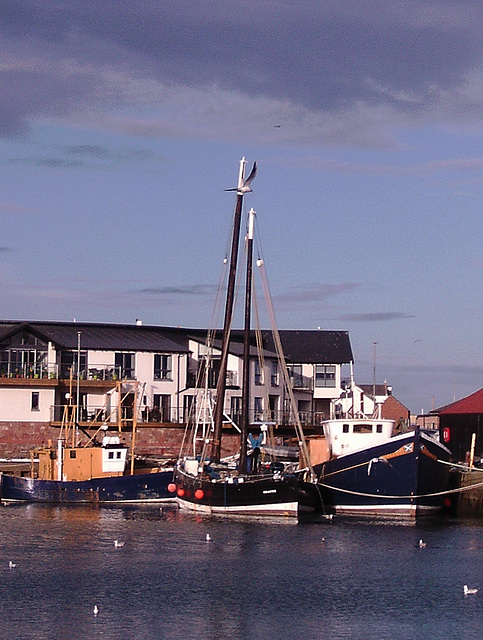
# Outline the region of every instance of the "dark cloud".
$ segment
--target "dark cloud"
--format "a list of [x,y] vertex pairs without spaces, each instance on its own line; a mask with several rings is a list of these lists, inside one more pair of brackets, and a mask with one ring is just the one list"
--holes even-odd
[[211,295],[216,292],[216,287],[213,285],[188,285],[177,287],[173,286],[155,287],[142,289],[139,293],[157,296],[200,296]]
[[137,161],[152,161],[156,160],[156,155],[149,150],[126,149],[118,150],[99,145],[74,145],[70,146],[51,148],[51,155],[17,157],[11,158],[5,162],[8,164],[23,164],[40,167],[59,168],[75,168],[91,166],[93,161],[96,163],[96,167],[99,167],[99,162],[115,164]]
[[9,253],[13,251],[13,249],[9,247],[4,246],[0,246],[0,254],[7,253]]
[[[451,111],[460,118],[477,116],[480,98],[464,94],[472,74],[476,83],[481,54],[482,8],[476,0],[416,0],[409,4],[403,0],[315,1],[288,3],[283,0],[269,0],[263,3],[252,1],[214,0],[208,3],[179,0],[175,3],[123,0],[87,3],[76,0],[3,0],[0,10],[2,22],[3,65],[0,77],[2,89],[1,132],[4,136],[25,133],[30,119],[52,117],[77,117],[90,111],[108,111],[118,106],[163,103],[163,92],[178,87],[239,93],[248,99],[274,100],[273,109],[282,104],[324,115],[382,109],[410,118],[421,118],[428,112]],[[135,88],[136,81],[147,83],[142,91]],[[357,117],[352,124],[357,131]]]
[[397,312],[376,312],[374,313],[348,314],[339,316],[339,320],[354,322],[386,322],[395,320],[399,320],[411,318],[415,318],[416,316],[410,314]]

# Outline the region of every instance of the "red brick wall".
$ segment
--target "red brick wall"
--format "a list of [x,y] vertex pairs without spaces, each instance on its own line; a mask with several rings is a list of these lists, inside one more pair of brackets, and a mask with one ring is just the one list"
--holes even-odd
[[386,419],[390,419],[395,421],[397,423],[401,418],[405,421],[409,420],[410,414],[409,410],[400,402],[393,396],[388,396],[382,406],[382,417]]
[[[59,435],[59,427],[50,427],[49,423],[7,422],[0,422],[0,458],[29,458],[31,450],[47,444],[49,440],[55,441]],[[184,427],[178,426],[162,427],[146,426],[139,426],[136,435],[135,451],[137,455],[146,455],[174,457],[178,456],[184,432]],[[239,446],[239,436],[228,434],[223,439],[222,456],[229,455],[235,452]],[[121,435],[127,444],[131,445],[131,433],[126,432]]]

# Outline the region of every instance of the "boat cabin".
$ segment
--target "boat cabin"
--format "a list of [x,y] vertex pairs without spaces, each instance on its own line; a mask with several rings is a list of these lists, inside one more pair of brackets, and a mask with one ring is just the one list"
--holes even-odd
[[363,419],[344,418],[329,420],[323,423],[324,434],[326,438],[332,457],[336,457],[356,451],[378,445],[390,438],[393,434],[394,421],[380,418],[372,419],[363,418]]
[[38,478],[45,480],[80,481],[105,477],[122,476],[126,467],[127,453],[128,448],[120,442],[119,436],[105,435],[100,446],[76,447],[66,447],[63,438],[57,442],[57,448],[49,447],[38,451],[39,465]]

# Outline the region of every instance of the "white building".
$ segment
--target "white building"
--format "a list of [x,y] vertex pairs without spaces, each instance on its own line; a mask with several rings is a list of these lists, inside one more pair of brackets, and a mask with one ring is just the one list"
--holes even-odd
[[[77,417],[80,424],[105,420],[109,414],[116,421],[120,410],[124,417],[132,415],[135,404],[137,421],[153,423],[184,423],[197,393],[197,379],[206,362],[205,330],[149,326],[82,323],[26,322],[0,321],[0,424],[27,423],[58,424],[79,396]],[[353,361],[348,333],[333,331],[285,331],[280,332],[284,353],[300,415],[304,424],[316,424],[329,415],[330,402],[340,397],[342,390],[342,366]],[[263,360],[261,365],[254,351],[251,357],[251,419],[281,422],[291,420],[271,332],[263,332]],[[236,422],[241,407],[242,355],[242,331],[233,331],[228,365],[225,413]],[[209,361],[208,386],[214,396],[219,366],[220,340],[218,335]]]

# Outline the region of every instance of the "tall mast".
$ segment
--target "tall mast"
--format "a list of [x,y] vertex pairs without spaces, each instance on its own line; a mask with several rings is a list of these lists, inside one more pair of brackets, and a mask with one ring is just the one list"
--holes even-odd
[[239,469],[241,473],[246,473],[247,467],[247,440],[249,428],[250,386],[250,340],[251,318],[252,289],[253,277],[253,238],[254,220],[255,212],[252,207],[249,214],[247,241],[247,258],[246,279],[245,302],[244,337],[242,398],[241,433],[240,455],[239,462]]
[[219,375],[216,392],[216,401],[214,411],[214,432],[211,456],[214,461],[219,461],[221,453],[221,441],[226,383],[227,366],[231,327],[232,323],[238,252],[243,200],[244,193],[251,191],[250,182],[254,179],[256,172],[256,162],[249,176],[245,181],[244,176],[246,161],[243,157],[240,164],[237,192],[237,199],[234,218],[229,275],[228,281],[221,357]]

